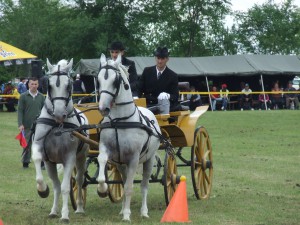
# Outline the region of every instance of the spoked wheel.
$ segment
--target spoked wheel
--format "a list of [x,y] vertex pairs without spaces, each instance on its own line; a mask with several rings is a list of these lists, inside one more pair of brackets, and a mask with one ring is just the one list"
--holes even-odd
[[[75,210],[77,209],[77,205],[78,193],[77,195],[78,186],[76,181],[76,177],[77,171],[75,167],[72,172],[71,178],[70,181],[70,198],[73,209]],[[86,204],[87,191],[87,187],[83,187],[82,190],[83,207],[85,208]]]
[[213,166],[212,149],[210,139],[206,129],[203,127],[198,127],[195,132],[194,139],[194,144],[191,151],[191,172],[193,185],[195,196],[199,199],[208,199],[211,192],[212,184],[213,170]]
[[[111,201],[116,203],[121,201],[124,193],[123,182],[122,181],[122,177],[118,170],[116,166],[110,163],[107,163],[105,170],[105,173],[106,181],[108,181],[108,194]],[[109,183],[110,181],[112,182],[114,181],[118,181],[123,183],[110,183]]]
[[166,205],[168,205],[177,188],[180,178],[181,177],[177,176],[177,167],[175,155],[174,157],[169,155],[167,152],[165,156],[164,167],[164,173],[163,180],[165,199]]

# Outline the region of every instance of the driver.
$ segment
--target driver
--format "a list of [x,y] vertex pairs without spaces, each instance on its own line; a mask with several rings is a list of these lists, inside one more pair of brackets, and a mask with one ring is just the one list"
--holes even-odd
[[175,72],[168,68],[166,64],[169,60],[169,50],[165,47],[158,47],[154,53],[156,64],[155,66],[145,68],[139,80],[139,97],[143,96],[146,98],[147,106],[149,109],[155,113],[164,114],[169,114],[170,108],[174,108],[178,106],[179,91],[178,84],[178,76]]

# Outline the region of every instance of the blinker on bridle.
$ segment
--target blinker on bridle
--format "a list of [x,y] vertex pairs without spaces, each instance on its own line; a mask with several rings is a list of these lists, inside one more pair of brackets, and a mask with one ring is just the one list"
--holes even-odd
[[108,70],[110,69],[114,71],[116,75],[115,79],[113,85],[114,83],[115,88],[117,89],[115,93],[110,92],[106,90],[103,90],[99,93],[106,93],[110,95],[115,99],[119,92],[120,88],[121,81],[123,83],[125,91],[129,89],[129,85],[124,81],[123,77],[119,74],[120,72],[119,70],[114,67],[110,65],[106,65],[102,67],[100,67],[99,72],[103,69],[105,69],[106,70],[104,75],[104,79],[107,80],[108,78]]
[[[54,113],[54,101],[57,100],[64,100],[65,102],[66,109],[70,101],[72,93],[71,94],[72,89],[70,80],[68,81],[68,85],[67,89],[68,93],[68,97],[56,97],[52,98],[51,93],[49,81],[48,79],[48,97],[52,105],[52,110],[50,110],[46,105],[47,112],[52,116],[54,116],[53,111]],[[56,87],[59,87],[60,85],[60,76],[67,76],[69,79],[69,75],[65,72],[60,71],[60,65],[58,65],[58,71],[49,75],[53,76],[57,76],[56,85]],[[72,111],[68,114],[68,118],[70,115],[73,111]]]

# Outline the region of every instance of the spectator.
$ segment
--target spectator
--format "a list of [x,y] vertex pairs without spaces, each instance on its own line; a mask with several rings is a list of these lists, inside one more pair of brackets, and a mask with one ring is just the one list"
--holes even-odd
[[[190,110],[195,110],[197,107],[202,105],[201,96],[198,94],[188,94],[187,96],[187,100],[191,101],[189,102],[189,106]],[[195,87],[193,86],[191,86],[190,90],[191,92],[195,92]]]
[[[0,96],[0,112],[3,112],[3,98]],[[0,95],[3,95],[2,94],[2,90],[0,87]]]
[[271,105],[271,101],[268,94],[259,93],[261,94],[259,94],[259,98],[260,108],[258,109],[262,109],[262,110],[266,108],[267,105],[267,109],[270,110]]
[[283,109],[283,94],[279,92],[283,91],[281,90],[283,89],[279,88],[279,85],[278,82],[274,83],[274,85],[272,89],[272,92],[274,92],[274,94],[272,93],[270,97],[271,97],[272,107],[274,109]]
[[[289,109],[299,109],[299,100],[296,93],[285,93],[286,103],[286,108]],[[294,92],[297,90],[292,86],[293,84],[293,82],[291,81],[288,82],[288,87],[284,90],[287,92]]]
[[[28,82],[29,90],[24,93],[20,96],[18,110],[18,127],[20,131],[24,130],[25,136],[27,143],[31,143],[29,141],[31,134],[31,127],[34,122],[40,113],[42,108],[44,104],[45,97],[40,93],[38,91],[38,79],[34,77],[30,77]],[[30,149],[30,145],[27,149],[27,151],[24,150],[25,154],[23,154],[22,162],[23,164],[23,168],[28,168],[30,162],[31,154]]]
[[132,93],[133,96],[136,97],[138,96],[138,78],[134,61],[129,60],[129,59],[124,56],[125,52],[125,48],[122,42],[116,41],[114,42],[112,42],[110,47],[109,49],[112,60],[116,60],[119,54],[121,54],[122,58],[122,65],[124,65],[128,67],[129,79],[130,86]]
[[5,83],[2,83],[1,86],[1,93],[3,93],[5,89]]
[[[4,105],[3,101],[4,103],[4,98],[0,97],[0,112],[4,111],[3,110],[3,103]],[[0,93],[0,95],[2,95],[4,90],[4,84],[1,84]]]
[[212,111],[215,111],[216,109],[216,105],[217,101],[222,101],[222,97],[221,99],[219,93],[215,93],[218,92],[217,87],[215,86],[213,86],[211,91],[214,92],[216,92],[210,95]]
[[17,90],[19,94],[21,94],[27,91],[27,89],[26,85],[27,79],[25,78],[20,78],[20,82],[19,82]]
[[229,90],[227,88],[227,84],[222,84],[220,92],[220,97],[222,101],[222,105],[221,109],[225,111],[227,110],[227,105],[229,100],[228,96],[229,94]]
[[[80,80],[80,74],[78,74],[76,75],[76,79],[73,83],[73,94],[82,94],[86,93],[85,85],[84,84],[82,80]],[[73,99],[74,103],[78,103],[78,102],[80,98],[80,96],[74,96]]]
[[181,110],[182,109],[178,102],[179,94],[178,81],[178,77],[176,73],[170,69],[166,65],[169,60],[169,50],[165,47],[158,47],[154,53],[156,62],[156,66],[148,67],[145,68],[142,74],[138,84],[139,90],[139,96],[144,96],[146,99],[147,105],[154,113],[167,114],[171,111]]
[[[8,112],[15,112],[16,110],[14,105],[15,103],[15,98],[11,97],[4,97],[3,100],[3,102],[7,102],[5,104],[6,107]],[[10,80],[7,84],[3,93],[5,95],[13,95],[14,89],[15,89]]]
[[243,111],[244,109],[248,109],[255,110],[252,107],[252,91],[249,87],[249,84],[247,83],[246,82],[245,87],[241,92],[242,92],[241,99],[241,111]]
[[13,99],[14,105],[17,105],[18,103],[18,101],[20,97],[20,93],[18,91],[17,87],[13,86],[13,93],[12,93],[15,97]]

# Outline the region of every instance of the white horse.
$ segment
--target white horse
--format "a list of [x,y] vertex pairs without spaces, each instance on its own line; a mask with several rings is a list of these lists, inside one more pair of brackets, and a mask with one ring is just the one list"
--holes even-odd
[[105,182],[104,168],[108,160],[116,164],[122,176],[124,187],[124,197],[120,214],[123,214],[123,220],[130,221],[130,203],[133,190],[133,183],[135,174],[139,164],[143,163],[143,176],[141,184],[142,199],[141,214],[142,217],[148,217],[147,198],[149,180],[152,170],[156,151],[159,147],[160,143],[159,135],[161,132],[157,121],[154,115],[150,110],[136,106],[133,101],[131,90],[129,85],[127,68],[121,64],[121,58],[120,54],[115,62],[111,60],[107,61],[105,55],[102,54],[100,60],[101,67],[98,75],[100,100],[99,101],[99,109],[104,118],[101,124],[101,128],[98,161],[100,166],[99,175],[97,179],[98,183],[98,191],[104,194],[107,190],[107,185]]
[[[86,156],[88,145],[82,142],[71,134],[70,130],[78,127],[82,124],[89,123],[83,114],[78,115],[78,112],[74,110],[72,99],[72,83],[68,74],[73,65],[73,58],[69,63],[65,60],[59,61],[57,65],[52,66],[47,58],[47,64],[50,74],[48,84],[48,91],[44,106],[39,117],[36,122],[35,133],[32,144],[32,159],[35,165],[36,171],[37,192],[43,198],[49,197],[49,186],[45,183],[41,169],[41,161],[44,160],[47,172],[53,183],[54,195],[54,200],[49,217],[54,218],[58,217],[59,210],[58,205],[60,193],[62,194],[63,204],[61,212],[61,222],[69,223],[69,216],[68,201],[70,189],[70,180],[72,172],[75,166],[77,170],[76,181],[78,185],[78,189],[77,208],[76,213],[84,213],[81,187],[83,183],[84,179]],[[61,184],[58,176],[56,164],[60,163],[64,165],[63,179]]]

